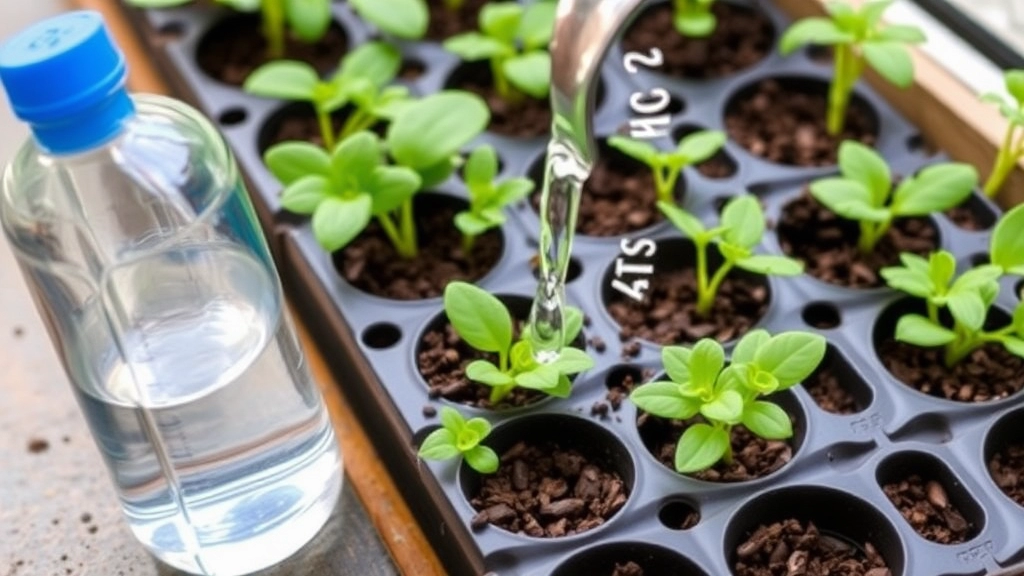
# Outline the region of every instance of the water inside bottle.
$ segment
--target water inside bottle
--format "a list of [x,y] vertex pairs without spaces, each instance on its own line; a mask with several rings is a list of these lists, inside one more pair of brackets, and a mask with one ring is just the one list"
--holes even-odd
[[214,242],[161,250],[116,265],[105,273],[100,290],[105,310],[81,324],[79,358],[68,366],[83,408],[110,469],[132,531],[163,561],[193,572],[216,575],[249,573],[298,549],[316,533],[332,510],[341,471],[332,428],[287,321],[274,279],[260,262],[234,245]]

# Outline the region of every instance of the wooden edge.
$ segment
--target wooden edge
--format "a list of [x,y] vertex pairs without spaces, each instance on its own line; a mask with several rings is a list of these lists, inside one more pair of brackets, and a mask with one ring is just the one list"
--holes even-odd
[[[321,389],[339,441],[347,474],[346,479],[354,488],[386,547],[402,573],[420,576],[444,576],[443,568],[373,447],[368,437],[334,379],[324,359],[299,316],[292,311],[292,317],[313,376]],[[129,88],[136,92],[169,94],[168,86],[148,60],[140,41],[131,26],[111,0],[71,0],[78,7],[100,11],[129,62]]]
[[[953,76],[930,56],[919,49],[912,47],[911,52],[915,68],[915,82],[908,89],[900,89],[869,70],[865,76],[870,85],[913,124],[920,128],[927,141],[956,159],[969,163],[978,168],[984,182],[1005,136],[1007,122],[993,105],[981,102],[978,94]],[[997,198],[1002,207],[1008,207],[1024,202],[1024,160],[1011,174]],[[794,18],[825,15],[825,0],[774,0],[779,7]],[[862,4],[865,0],[849,0],[855,4]]]

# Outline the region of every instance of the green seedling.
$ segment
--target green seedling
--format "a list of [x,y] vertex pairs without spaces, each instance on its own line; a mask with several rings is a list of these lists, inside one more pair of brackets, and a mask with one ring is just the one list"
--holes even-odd
[[860,227],[858,246],[861,253],[870,254],[896,218],[925,215],[955,207],[966,199],[978,183],[978,173],[972,165],[961,163],[944,163],[928,166],[915,175],[904,179],[894,187],[890,169],[882,157],[872,149],[854,141],[844,141],[839,148],[840,177],[830,177],[813,182],[809,188],[814,198],[841,217],[857,221]]
[[422,38],[427,31],[429,20],[429,11],[425,0],[349,0],[349,4],[360,17],[377,28],[384,33],[398,38],[414,40]]
[[[766,275],[793,276],[803,273],[803,264],[798,260],[781,256],[754,254],[753,249],[760,243],[765,230],[764,214],[757,199],[752,196],[738,196],[729,201],[723,209],[719,226],[707,229],[698,218],[669,202],[659,202],[658,207],[674,225],[694,242],[696,249],[696,271],[698,290],[697,313],[705,317],[711,312],[719,288],[729,272],[735,268]],[[711,277],[708,270],[709,248],[712,243],[716,244],[724,260]]]
[[1004,82],[1009,98],[997,93],[988,93],[982,96],[982,100],[998,105],[1001,114],[1008,122],[1002,146],[999,148],[996,160],[991,173],[983,188],[988,197],[994,197],[1003,186],[1007,178],[1024,154],[1024,70],[1007,70],[1004,75]]
[[[239,12],[261,12],[264,37],[267,41],[267,56],[272,59],[282,58],[285,53],[285,41],[288,30],[301,41],[312,43],[320,40],[326,32],[331,22],[331,0],[214,0]],[[193,0],[125,0],[132,5],[145,8],[164,8],[182,5]]]
[[678,32],[683,36],[701,38],[710,36],[714,31],[717,25],[717,20],[711,9],[715,0],[673,0],[674,24]]
[[[885,268],[880,272],[890,287],[925,300],[928,315],[906,314],[899,318],[895,331],[896,340],[923,347],[944,346],[944,361],[948,368],[954,366],[975,350],[989,343],[999,343],[1012,353],[1024,358],[1024,303],[1018,305],[1008,326],[994,331],[985,331],[984,326],[990,310],[1000,291],[998,280],[1002,273],[1002,267],[995,265],[983,265],[967,271],[955,278],[956,259],[948,251],[936,251],[926,260],[919,256],[905,253],[901,255],[902,266]],[[952,328],[945,326],[939,317],[942,309],[947,310],[952,318]]]
[[[272,61],[255,70],[245,81],[243,90],[259,96],[311,103],[315,111],[324,145],[329,150],[333,149],[337,142],[359,131],[368,129],[381,120],[393,118],[405,103],[409,102],[408,88],[388,85],[396,77],[401,65],[401,55],[393,46],[380,42],[370,42],[352,51],[342,59],[339,69],[329,80],[323,81],[312,66],[301,61],[285,60]],[[339,133],[335,135],[330,114],[350,103],[354,108]]]
[[474,149],[463,168],[463,175],[469,195],[470,208],[455,215],[455,225],[463,233],[463,252],[470,255],[476,237],[491,229],[502,225],[506,219],[504,208],[526,197],[535,188],[532,179],[521,177],[511,178],[500,182],[496,180],[499,166],[497,154],[492,146],[486,145]]
[[443,47],[466,61],[489,60],[495,89],[502,99],[511,103],[518,102],[524,93],[535,98],[545,98],[549,94],[551,62],[547,48],[553,32],[555,13],[555,4],[543,2],[524,6],[516,2],[499,2],[485,5],[479,15],[480,31],[463,33],[447,39]]
[[691,348],[675,346],[663,347],[662,358],[668,380],[649,383],[636,388],[630,395],[631,401],[644,411],[663,418],[686,421],[699,415],[705,421],[689,425],[679,440],[675,454],[675,469],[681,473],[692,473],[707,469],[721,461],[732,464],[731,432],[736,425],[742,424],[755,435],[768,440],[783,440],[793,436],[792,424],[788,414],[779,406],[761,398],[773,393],[791,388],[809,376],[820,365],[826,350],[826,341],[819,335],[800,332],[786,332],[773,336],[763,330],[753,330],[741,339],[734,350],[730,364],[726,367],[724,349],[716,340],[704,338]]
[[654,178],[659,201],[673,203],[675,186],[683,168],[702,162],[710,158],[724,146],[726,139],[725,132],[706,130],[693,133],[681,139],[675,150],[664,152],[647,142],[623,136],[613,136],[608,139],[608,145],[643,163],[649,167]]
[[807,44],[833,46],[835,71],[830,88],[827,121],[828,132],[835,137],[842,133],[849,101],[855,85],[866,66],[870,66],[884,78],[899,87],[906,88],[913,82],[914,69],[907,45],[925,42],[926,37],[919,28],[907,25],[884,25],[881,20],[884,12],[894,0],[871,0],[858,9],[845,2],[834,1],[825,4],[829,17],[812,17],[799,20],[788,29],[780,40],[780,49],[783,54],[788,54]]
[[494,450],[480,443],[491,433],[491,424],[486,420],[477,416],[467,420],[455,409],[445,406],[440,409],[440,416],[442,427],[434,431],[425,438],[418,452],[418,456],[427,460],[447,460],[461,455],[469,466],[481,474],[492,474],[499,468],[499,459]]
[[555,360],[543,364],[536,361],[527,329],[521,330],[518,340],[514,340],[512,317],[503,303],[497,298],[474,285],[462,282],[452,282],[446,286],[444,294],[444,308],[450,322],[463,341],[478,351],[497,354],[498,364],[485,360],[475,360],[466,366],[466,376],[471,380],[491,388],[489,399],[491,405],[496,405],[517,387],[539,391],[551,396],[568,397],[571,390],[570,376],[591,369],[595,363],[585,352],[570,345],[582,329],[583,317],[579,309],[571,308],[566,309],[563,347]]
[[285,185],[281,203],[286,209],[299,214],[311,214],[314,235],[323,248],[332,252],[346,246],[375,218],[401,258],[412,259],[419,254],[412,204],[413,196],[421,189],[432,187],[448,178],[454,171],[460,149],[482,132],[488,121],[489,113],[483,101],[475,95],[457,91],[444,91],[414,102],[403,108],[391,123],[385,141],[369,131],[358,132],[338,144],[331,153],[307,142],[285,142],[270,148],[263,157],[270,171]]
[[1024,276],[1024,205],[1018,205],[1003,215],[997,223],[990,240],[990,259],[992,264],[1000,267],[1005,274]]

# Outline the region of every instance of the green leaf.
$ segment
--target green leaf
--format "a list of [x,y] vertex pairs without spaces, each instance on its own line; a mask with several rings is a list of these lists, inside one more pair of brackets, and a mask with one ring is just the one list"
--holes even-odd
[[908,51],[902,43],[889,41],[876,41],[863,43],[861,47],[863,56],[870,66],[886,79],[900,88],[907,88],[913,83],[914,75],[913,63]]
[[504,207],[523,199],[527,196],[534,190],[535,184],[531,179],[523,177],[511,178],[502,182],[497,185],[497,197],[495,204]]
[[693,239],[697,239],[707,231],[699,219],[673,204],[663,201],[659,201],[658,206],[664,215],[685,235]]
[[483,131],[489,120],[489,109],[480,97],[470,93],[458,91],[442,91],[426,97],[411,104],[390,124],[386,140],[391,156],[400,164],[417,170],[434,166],[444,161],[448,161],[464,146]]
[[323,248],[329,252],[333,252],[344,247],[363,231],[371,219],[371,197],[367,194],[360,194],[350,198],[328,197],[320,202],[312,218],[312,228],[315,236]]
[[784,388],[773,374],[764,370],[755,368],[747,371],[746,377],[743,381],[747,388],[755,391],[762,395],[770,394]]
[[554,28],[556,9],[555,3],[538,2],[526,7],[523,13],[516,35],[521,40],[524,51],[531,51],[537,49],[546,49],[551,40]]
[[902,267],[887,267],[880,270],[880,274],[886,281],[889,287],[896,290],[899,290],[916,297],[925,298],[929,297],[933,291],[932,281],[928,278],[927,274],[914,270]]
[[328,179],[322,176],[313,174],[299,179],[286,187],[281,195],[281,203],[284,208],[293,213],[307,215],[315,213],[317,207],[330,194],[330,183]]
[[563,346],[569,346],[577,338],[582,330],[584,322],[584,316],[582,311],[578,308],[569,306],[564,309],[563,324],[563,333],[564,337]]
[[288,100],[305,101],[313,101],[316,88],[320,83],[320,79],[315,69],[305,62],[289,60],[275,60],[262,65],[247,76],[243,86],[244,91],[258,96]]
[[924,347],[933,347],[947,344],[955,340],[956,336],[954,332],[932,322],[926,317],[916,314],[908,314],[900,317],[895,330],[895,339],[904,342]]
[[912,216],[925,215],[957,206],[969,196],[978,183],[978,173],[972,165],[961,163],[944,163],[926,167],[915,176],[904,180],[896,189],[891,207],[892,213],[899,216]]
[[985,321],[987,310],[985,305],[980,295],[976,292],[963,291],[958,293],[950,294],[946,304],[954,319],[960,324],[972,332],[976,332],[981,329]]
[[664,368],[670,379],[677,383],[682,384],[689,383],[692,379],[690,364],[692,353],[691,349],[680,346],[668,346],[663,347],[661,355]]
[[683,36],[695,38],[704,38],[710,36],[714,31],[717,25],[717,20],[714,14],[706,12],[700,12],[698,13],[676,13],[673,20],[675,28]]
[[1005,348],[1014,355],[1024,358],[1024,339],[1009,337],[1005,337],[1002,341]]
[[469,211],[463,211],[455,215],[454,223],[457,229],[463,234],[467,236],[478,236],[491,229],[497,226],[496,224],[480,216]]
[[822,336],[805,332],[791,331],[774,335],[757,350],[754,361],[757,367],[770,373],[778,379],[780,389],[788,388],[800,382],[812,373],[823,359],[826,349],[826,341]]
[[491,448],[484,446],[477,446],[463,453],[466,463],[473,469],[482,474],[493,474],[498,468],[500,463],[499,458],[495,452]]
[[373,87],[381,87],[392,81],[400,70],[402,57],[398,49],[389,43],[376,41],[364,44],[351,51],[342,59],[340,68],[333,81],[337,83],[348,82],[356,78],[366,79]]
[[363,131],[352,135],[337,145],[331,155],[332,173],[349,186],[366,186],[370,181],[376,167],[380,166],[382,159],[382,153],[379,139],[373,132]]
[[375,26],[383,32],[403,39],[419,39],[426,33],[428,22],[428,10],[424,0],[349,0],[349,5],[365,20]]
[[463,177],[467,185],[471,188],[477,186],[488,186],[493,183],[498,172],[499,165],[496,150],[490,145],[485,145],[475,148],[469,156],[464,166],[463,173]]
[[370,186],[373,202],[372,211],[375,216],[386,214],[397,209],[405,202],[409,200],[420,189],[421,181],[419,175],[414,171],[405,167],[389,166],[378,166],[371,177]]
[[780,41],[780,50],[783,55],[788,55],[804,45],[812,44],[819,45],[832,45],[850,43],[855,39],[852,35],[842,30],[831,19],[817,17],[803,19],[793,24],[784,34]]
[[503,65],[503,72],[512,85],[526,94],[535,98],[544,98],[548,96],[550,90],[551,74],[551,60],[547,51],[537,50],[507,59]]
[[553,397],[563,398],[567,398],[570,396],[572,388],[572,384],[568,377],[564,374],[559,376],[556,386],[552,388],[545,390],[546,394]]
[[286,19],[293,33],[300,39],[306,42],[316,42],[324,36],[331,22],[331,13],[330,0],[285,0],[284,5]]
[[[998,290],[998,280],[1002,274],[1002,270],[999,266],[991,265],[983,265],[967,271],[958,278],[949,289],[950,294],[965,292],[982,292],[984,287],[993,287]],[[951,253],[948,257],[952,258]]]
[[281,182],[286,185],[290,184],[308,175],[314,175],[331,176],[331,162],[330,157],[324,149],[307,142],[298,142],[288,141],[273,146],[264,153],[264,162],[272,174]]
[[547,391],[557,386],[561,375],[558,370],[547,365],[539,365],[529,371],[516,375],[514,379],[517,386],[524,388],[543,391]]
[[792,423],[788,414],[780,407],[772,403],[764,401],[756,401],[746,406],[742,416],[742,424],[757,436],[769,440],[781,440],[789,438],[793,435]]
[[736,262],[737,267],[758,274],[780,276],[796,276],[802,274],[804,270],[804,266],[802,262],[789,257],[768,255],[753,255]]
[[956,261],[955,257],[947,251],[940,250],[929,254],[927,276],[936,291],[940,292],[946,289],[955,275]]
[[558,370],[562,374],[570,375],[579,373],[591,369],[594,365],[594,361],[585,351],[572,347],[565,347],[560,352],[558,357],[548,365]]
[[656,166],[657,161],[660,151],[650,143],[636,139],[617,135],[607,138],[608,145],[624,154],[652,167]]
[[675,466],[677,471],[681,473],[691,473],[707,469],[719,461],[726,453],[729,448],[730,439],[728,433],[724,429],[714,428],[706,424],[696,424],[687,429],[678,442],[675,457]]
[[1002,267],[1006,272],[1016,274],[1024,274],[1024,203],[1005,213],[1000,219],[993,232],[990,243],[990,254],[992,264]]
[[757,245],[761,240],[765,227],[764,215],[759,202],[757,198],[751,195],[736,196],[726,204],[722,213],[720,225],[724,228],[723,237],[726,241],[749,249]]
[[462,339],[468,344],[479,351],[486,352],[507,353],[512,343],[512,320],[506,307],[499,299],[473,284],[462,282],[451,282],[446,286],[443,299],[445,311],[452,325]]
[[685,165],[697,164],[710,158],[720,151],[726,142],[726,135],[723,131],[703,130],[688,135],[680,140],[675,151],[687,159]]
[[144,8],[154,8],[156,9],[173,7],[183,5],[193,0],[126,0],[127,3],[133,6]]
[[1013,330],[1018,336],[1024,337],[1024,302],[1017,305],[1014,311],[1011,324],[1013,326]]
[[825,206],[843,218],[857,221],[861,220],[873,222],[883,221],[890,217],[888,209],[872,206],[871,192],[863,183],[845,178],[825,178],[813,182],[810,186],[811,195]]
[[878,40],[897,42],[908,44],[917,44],[926,42],[927,38],[925,34],[920,28],[910,25],[889,24],[878,32],[874,38]]
[[493,387],[500,387],[513,385],[514,381],[513,377],[503,372],[497,367],[491,363],[485,360],[476,360],[467,365],[465,373],[470,380]]
[[861,18],[869,29],[875,27],[879,24],[884,11],[892,4],[892,0],[872,0],[862,5],[859,12]]
[[470,62],[495,58],[509,55],[511,51],[509,46],[497,40],[476,32],[467,32],[449,38],[443,42],[443,46],[446,50],[454,54],[464,61]]
[[724,366],[724,351],[721,345],[715,339],[705,338],[700,340],[693,346],[689,364],[689,368],[692,382],[698,389],[707,390],[713,390],[717,379]]
[[516,2],[490,2],[481,9],[479,15],[480,30],[487,36],[498,40],[507,45],[514,44],[524,13],[524,8]]
[[727,424],[737,424],[743,414],[743,398],[738,391],[730,390],[723,390],[714,400],[701,406],[700,412],[704,417],[713,422],[719,422]]
[[733,364],[748,363],[754,361],[757,350],[770,340],[771,336],[765,329],[755,329],[743,336],[736,345],[733,351],[731,360]]
[[441,408],[439,416],[443,427],[456,435],[462,430],[466,423],[462,415],[456,409],[446,406]]
[[478,442],[482,440],[488,436],[492,429],[491,425],[486,419],[479,417],[474,417],[465,422],[465,428],[470,429],[478,439]]
[[630,400],[640,409],[651,414],[664,418],[683,420],[691,418],[698,413],[701,403],[696,398],[685,397],[680,394],[680,386],[673,382],[658,381],[645,384],[634,389],[630,396]]
[[436,164],[422,168],[415,168],[421,179],[421,189],[427,189],[432,188],[446,181],[453,173],[457,165],[457,160],[455,156],[450,156],[441,161]]
[[838,160],[844,178],[862,183],[869,192],[868,196],[862,199],[869,205],[877,208],[885,206],[892,187],[892,178],[890,169],[884,159],[873,149],[857,141],[847,140],[840,145]]
[[1007,91],[1014,100],[1019,104],[1024,104],[1024,70],[1007,70],[1004,75],[1005,84]]
[[232,9],[241,12],[256,12],[260,7],[261,0],[215,0],[219,4],[226,5]]
[[441,428],[434,431],[425,438],[418,451],[418,456],[427,460],[444,460],[457,457],[460,453],[455,444],[454,434],[445,428]]

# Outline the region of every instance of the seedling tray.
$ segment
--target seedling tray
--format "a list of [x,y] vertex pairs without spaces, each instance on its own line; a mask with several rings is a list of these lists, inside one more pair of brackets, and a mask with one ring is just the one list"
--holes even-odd
[[[880,362],[873,344],[903,298],[886,289],[856,290],[831,286],[807,276],[768,280],[770,306],[758,325],[773,333],[793,329],[818,331],[830,342],[826,362],[857,399],[858,413],[841,417],[823,411],[801,386],[778,398],[796,419],[793,459],[779,471],[758,480],[736,484],[714,484],[680,476],[655,460],[638,434],[635,409],[629,402],[603,416],[592,412],[593,405],[607,402],[608,383],[626,372],[654,374],[660,370],[660,346],[641,342],[635,356],[623,358],[618,326],[605,307],[622,238],[657,240],[654,270],[666,270],[691,252],[667,222],[626,236],[606,238],[577,237],[574,255],[576,273],[567,295],[590,319],[584,335],[608,344],[602,353],[588,347],[598,364],[576,380],[570,399],[550,399],[511,411],[486,411],[457,406],[465,414],[486,416],[496,427],[487,443],[500,452],[520,439],[556,438],[609,464],[620,473],[631,493],[626,504],[607,524],[578,535],[547,539],[512,534],[494,526],[471,530],[472,507],[464,490],[475,483],[473,472],[456,462],[425,463],[416,457],[417,445],[439,422],[423,410],[445,404],[431,398],[415,363],[420,337],[443,313],[440,299],[397,301],[366,294],[342,279],[331,256],[318,247],[307,222],[280,209],[279,185],[259,159],[263,129],[285,105],[251,96],[206,76],[194,63],[200,41],[218,23],[235,15],[206,5],[159,11],[125,10],[177,94],[197,105],[219,125],[236,154],[273,245],[287,288],[422,527],[451,574],[558,575],[611,572],[611,563],[641,558],[652,574],[730,575],[738,544],[760,524],[795,516],[858,545],[870,540],[881,552],[895,576],[976,576],[1024,564],[1024,509],[1001,493],[988,473],[988,459],[1005,438],[1020,437],[1024,415],[1019,394],[997,402],[965,404],[924,396],[896,380]],[[757,65],[719,80],[688,81],[649,72],[631,75],[622,68],[623,49],[616,45],[606,57],[602,73],[603,95],[594,123],[599,139],[615,133],[630,119],[629,94],[662,86],[683,104],[671,128],[723,128],[725,110],[736,94],[766,77],[827,84],[832,68],[809,52],[784,58],[774,50]],[[814,178],[835,173],[835,167],[795,168],[759,160],[730,140],[724,152],[736,169],[731,177],[711,180],[688,168],[683,207],[712,222],[722,199],[749,190],[761,198],[770,222]],[[975,528],[973,538],[962,544],[940,546],[919,536],[884,495],[881,486],[916,470],[941,483],[949,499]],[[539,222],[530,204],[517,205],[502,230],[504,254],[479,285],[497,294],[528,301],[536,287],[529,263],[535,252]],[[945,156],[925,152],[919,131],[864,83],[856,95],[874,111],[879,129],[875,146],[898,174],[909,174]],[[402,43],[405,57],[422,65],[425,73],[408,84],[420,95],[438,91],[460,64],[434,42]],[[506,175],[537,174],[546,143],[543,138],[521,140],[489,133],[479,138],[496,146]],[[933,218],[942,247],[954,253],[962,266],[987,250],[989,230],[969,233],[939,214]],[[332,8],[352,47],[375,35],[341,2]],[[750,3],[770,16],[777,38],[790,20],[767,1]],[[999,208],[976,194],[969,204],[985,222],[995,221]],[[447,197],[466,198],[465,188],[456,175],[432,192]],[[689,508],[700,512],[700,523],[687,530],[672,529],[673,519]],[[997,306],[1005,310],[1015,306],[1018,289],[1006,280]],[[767,253],[783,252],[771,227],[761,248]],[[833,319],[834,328],[814,329],[823,313]]]

